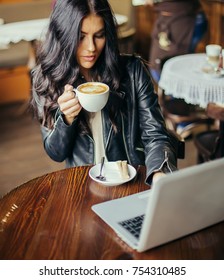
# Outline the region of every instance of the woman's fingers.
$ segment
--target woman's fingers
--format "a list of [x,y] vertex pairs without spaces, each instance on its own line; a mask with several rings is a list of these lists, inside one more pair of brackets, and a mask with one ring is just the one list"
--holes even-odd
[[60,95],[58,99],[58,103],[61,103],[66,102],[70,100],[75,98],[75,93],[72,91],[64,91],[64,92],[61,96]]
[[71,99],[67,99],[65,96],[65,98],[61,98],[60,101],[58,98],[58,103],[60,107],[60,110],[63,111],[70,109],[70,108],[75,106],[79,104],[79,102],[77,98],[77,97]]
[[68,84],[67,83],[64,87],[64,91],[73,91],[73,86]]
[[74,117],[78,115],[82,108],[77,98],[74,98],[70,100],[62,103],[60,104],[59,105],[61,112],[63,112],[64,115],[74,115]]
[[63,111],[64,115],[67,115],[71,117],[71,116],[76,117],[79,113],[80,112],[82,107],[79,105],[79,103],[71,107],[69,107],[64,110]]
[[82,108],[79,102],[77,97],[76,97],[72,86],[70,85],[66,85],[63,93],[58,99],[59,109],[60,107],[61,112],[65,115],[66,119],[69,119],[69,123],[71,123],[71,120],[75,118],[78,115]]

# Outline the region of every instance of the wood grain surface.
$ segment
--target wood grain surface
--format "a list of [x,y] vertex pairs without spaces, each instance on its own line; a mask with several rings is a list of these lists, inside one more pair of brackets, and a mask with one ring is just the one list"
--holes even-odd
[[137,168],[137,176],[131,182],[115,187],[105,187],[93,181],[88,174],[90,167],[79,167],[60,170],[34,179],[25,183],[12,191],[0,200],[0,259],[41,259],[60,260],[79,259],[83,260],[136,259],[224,259],[224,222],[196,233],[150,250],[143,253],[139,253],[129,247],[90,209],[93,204],[146,190],[148,186],[144,184],[145,176],[145,168],[141,166]]

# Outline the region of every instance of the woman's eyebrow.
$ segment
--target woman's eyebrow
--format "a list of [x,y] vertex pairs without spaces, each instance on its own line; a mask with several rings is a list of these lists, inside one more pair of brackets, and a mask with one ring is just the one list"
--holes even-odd
[[[100,33],[105,31],[105,29],[103,28],[99,30],[94,33],[95,34]],[[83,34],[87,34],[89,33],[81,30],[81,33]]]

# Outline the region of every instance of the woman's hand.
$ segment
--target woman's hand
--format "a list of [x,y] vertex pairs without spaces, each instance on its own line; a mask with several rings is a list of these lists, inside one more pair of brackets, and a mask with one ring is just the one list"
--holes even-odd
[[63,94],[59,97],[57,101],[59,105],[59,107],[61,111],[64,115],[65,120],[68,125],[71,125],[74,120],[74,118],[78,115],[82,108],[79,102],[77,97],[76,97],[72,86],[67,84],[68,85],[65,85]]
[[153,176],[152,184],[157,181],[162,177],[165,176],[165,173],[161,172],[155,172]]

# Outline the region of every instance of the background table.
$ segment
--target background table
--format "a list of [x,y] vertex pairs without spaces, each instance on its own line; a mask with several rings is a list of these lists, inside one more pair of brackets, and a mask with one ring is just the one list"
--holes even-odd
[[[187,54],[185,55],[177,56],[166,61],[161,74],[161,78],[159,82],[159,87],[163,89],[166,95],[171,95],[177,98],[182,98],[188,103],[200,106],[205,109],[208,103],[215,103],[220,104],[224,106],[224,75],[218,77],[214,77],[210,75],[203,72],[202,69],[207,66],[206,63],[206,54]],[[220,134],[221,143],[224,143],[224,122],[220,120],[219,136]],[[224,145],[222,144],[220,148],[220,155],[224,157]]]
[[28,41],[40,40],[43,39],[46,31],[47,26],[48,28],[49,19],[45,18],[47,19],[39,19],[23,21],[4,24],[0,26],[0,46],[6,46],[10,43],[17,43],[23,40]]
[[164,88],[164,93],[168,95],[172,95],[177,98],[182,98],[188,103],[199,105],[205,108],[209,102],[224,104],[224,74],[222,77],[218,78],[211,77],[211,75],[205,73],[201,70],[206,66],[206,54],[188,54],[186,55],[177,56],[168,60],[164,65],[159,83],[159,87]]
[[[44,38],[49,22],[49,18],[44,18],[46,19],[37,19],[24,21],[16,22],[0,25],[0,48],[5,48],[10,43],[17,43],[21,41],[22,40],[28,41],[41,40]],[[125,15],[115,14],[115,18],[118,25],[119,26],[121,26],[127,23],[128,19]]]
[[[91,180],[88,174],[90,167],[79,167],[61,170],[56,172],[50,173],[27,182],[15,189],[0,200],[0,259],[88,259],[92,260],[103,259],[214,259],[224,259],[224,222],[156,248],[147,251],[143,253],[139,253],[127,246],[108,225],[103,222],[91,209],[92,205],[99,202],[124,196],[148,189],[148,186],[144,184],[145,176],[145,168],[140,165],[137,169],[137,175],[135,179],[123,185],[112,187],[104,187]],[[172,226],[172,216],[170,222]]]

